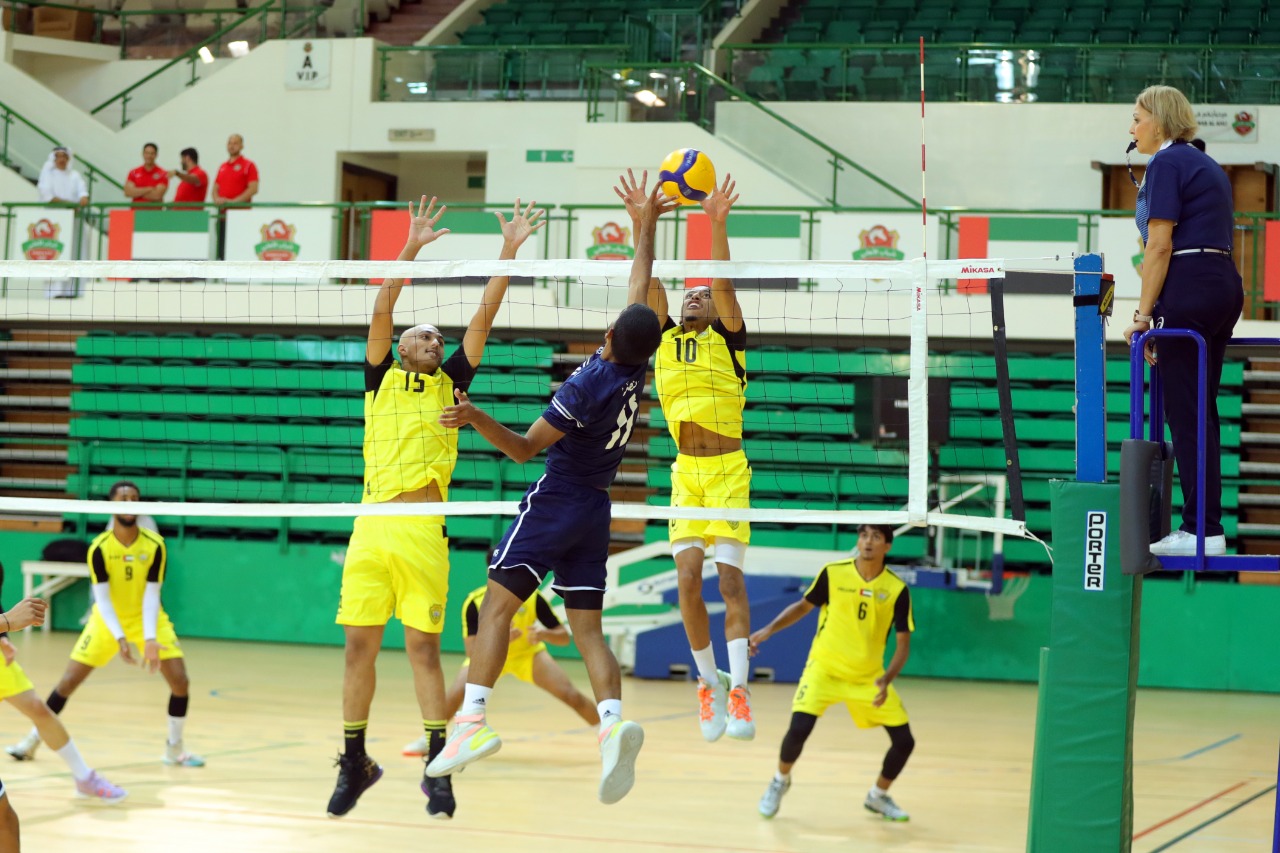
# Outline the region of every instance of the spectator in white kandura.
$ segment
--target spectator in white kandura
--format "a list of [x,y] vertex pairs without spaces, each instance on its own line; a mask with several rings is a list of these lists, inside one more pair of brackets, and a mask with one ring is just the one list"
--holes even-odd
[[71,153],[67,148],[59,146],[53,149],[48,160],[43,168],[36,187],[42,202],[75,203],[83,206],[88,204],[89,198],[88,190],[84,180],[80,173],[71,167]]

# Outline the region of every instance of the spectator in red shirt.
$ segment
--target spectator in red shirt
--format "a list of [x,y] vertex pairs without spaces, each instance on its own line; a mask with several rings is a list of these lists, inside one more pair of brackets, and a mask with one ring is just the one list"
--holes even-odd
[[197,149],[187,148],[181,151],[181,168],[169,172],[169,177],[179,179],[174,198],[174,203],[190,203],[201,204],[205,201],[209,187],[207,173],[199,166]]
[[238,134],[232,134],[227,141],[228,160],[220,166],[215,183],[214,202],[220,204],[236,204],[249,202],[257,194],[259,186],[258,171],[256,165],[241,154],[244,145],[243,138]]
[[169,173],[155,163],[159,148],[153,143],[146,143],[142,149],[143,165],[132,170],[128,175],[124,188],[124,194],[132,200],[135,206],[162,203],[169,183]]

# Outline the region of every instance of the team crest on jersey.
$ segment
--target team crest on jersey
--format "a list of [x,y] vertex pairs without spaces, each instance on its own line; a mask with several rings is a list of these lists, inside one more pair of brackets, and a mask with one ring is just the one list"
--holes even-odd
[[727,523],[730,529],[734,531],[738,530],[739,526],[740,526],[740,522],[736,521],[728,521]]
[[436,625],[440,624],[443,613],[443,609],[442,605],[437,604],[430,606],[429,615],[432,624]]
[[884,591],[880,591],[877,595],[878,600],[882,602],[887,601],[888,597],[888,593]]
[[620,225],[614,222],[608,222],[601,226],[592,230],[593,245],[587,248],[586,253],[589,260],[631,260],[634,255],[634,250],[630,245],[631,232],[629,228]]

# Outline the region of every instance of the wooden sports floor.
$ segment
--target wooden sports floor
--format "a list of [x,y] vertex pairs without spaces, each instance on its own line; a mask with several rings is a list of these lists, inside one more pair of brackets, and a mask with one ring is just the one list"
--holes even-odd
[[[689,683],[626,680],[625,712],[647,730],[636,787],[619,805],[604,807],[595,800],[598,762],[594,736],[571,711],[532,687],[507,679],[496,692],[489,719],[505,739],[502,752],[455,777],[459,813],[448,823],[425,815],[420,760],[401,758],[400,747],[420,733],[407,662],[398,651],[383,654],[369,749],[387,771],[348,817],[332,821],[323,813],[336,775],[332,763],[340,742],[340,649],[192,640],[185,644],[193,687],[186,745],[209,760],[205,769],[167,768],[160,763],[167,693],[161,679],[116,662],[89,679],[63,714],[88,763],[131,792],[127,802],[111,808],[75,800],[66,767],[45,747],[34,762],[17,763],[0,753],[1,774],[22,823],[24,852],[156,853],[458,850],[584,853],[635,851],[1023,851],[1036,703],[1033,685],[906,679],[899,681],[918,746],[892,794],[913,818],[906,824],[886,824],[860,806],[888,742],[882,731],[859,731],[835,709],[819,724],[795,770],[793,786],[773,821],[760,819],[755,806],[769,779],[789,713],[792,685],[759,685],[753,695],[759,734],[753,743],[701,741]],[[1227,853],[1271,850],[1280,696],[1146,691],[1138,701],[1136,851]],[[61,672],[75,635],[37,632],[16,638],[22,662],[43,696]],[[26,720],[11,708],[0,713],[0,736],[8,744],[27,731]],[[567,667],[581,687],[587,682],[579,664]]]

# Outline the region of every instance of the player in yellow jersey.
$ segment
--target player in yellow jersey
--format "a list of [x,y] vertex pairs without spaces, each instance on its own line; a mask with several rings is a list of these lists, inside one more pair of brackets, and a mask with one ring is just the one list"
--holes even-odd
[[[31,625],[42,625],[47,605],[39,599],[25,599],[11,611],[0,616],[0,654],[3,658],[3,665],[0,669],[0,699],[8,702],[34,724],[38,733],[35,744],[43,738],[65,763],[75,779],[77,796],[99,799],[107,803],[118,803],[127,797],[126,791],[110,782],[88,766],[60,720],[37,695],[32,683],[16,660],[16,650],[8,636],[10,630],[20,630]],[[14,746],[6,749],[16,760],[28,760],[34,752],[33,745],[29,753],[19,754]],[[0,588],[3,584],[4,570],[0,565]],[[0,844],[0,850],[14,849]]]
[[[679,454],[672,466],[672,507],[748,508],[751,472],[742,447],[746,378],[745,361],[746,327],[731,279],[713,279],[711,286],[685,290],[678,322],[669,315],[667,295],[659,279],[652,278],[646,300],[664,324],[664,334],[654,362],[655,389]],[[706,741],[715,741],[727,733],[732,739],[751,740],[756,732],[750,709],[748,636],[750,632],[750,612],[743,571],[750,530],[748,522],[728,520],[702,521],[671,519],[668,533],[678,574],[680,610],[697,669],[700,728]],[[725,626],[729,673],[718,671],[711,642],[708,611],[702,596],[703,566],[709,551],[715,556],[721,595],[726,605]],[[701,203],[711,222],[713,260],[730,260],[726,218],[738,198],[733,178],[727,174],[722,186]],[[645,196],[646,172],[638,185],[630,171],[615,189],[635,221]]]
[[[509,650],[504,667],[499,677],[509,675],[540,688],[570,707],[590,725],[598,725],[600,721],[595,704],[575,687],[568,676],[547,651],[547,645],[568,646],[572,641],[569,631],[556,615],[545,597],[538,591],[521,605],[512,619]],[[472,591],[463,603],[463,634],[467,657],[448,691],[446,709],[450,715],[456,713],[463,701],[473,639],[479,629],[479,612],[488,586],[482,586]],[[404,755],[425,755],[427,746],[426,739],[421,738],[404,747]]]
[[[818,628],[793,702],[791,724],[782,742],[778,768],[758,806],[761,815],[772,819],[791,784],[790,773],[818,719],[833,704],[844,703],[858,728],[885,727],[891,742],[878,779],[864,800],[865,808],[890,820],[907,821],[910,816],[886,793],[905,765],[915,746],[904,705],[891,684],[907,662],[914,625],[909,592],[905,583],[885,567],[885,557],[893,541],[893,527],[882,525],[861,525],[854,558],[826,564],[800,600],[788,606],[770,624],[751,635],[753,650],[774,634],[796,623],[816,607],[820,608]],[[887,669],[883,665],[889,632],[896,632],[896,649]]]
[[[204,767],[204,759],[184,750],[183,734],[189,705],[190,686],[182,651],[173,625],[161,605],[161,588],[167,573],[167,548],[161,535],[140,526],[136,515],[118,512],[113,515],[113,526],[93,539],[88,555],[94,603],[91,616],[75,645],[62,678],[44,703],[55,714],[60,714],[73,693],[94,670],[108,664],[118,654],[127,664],[136,664],[131,645],[142,651],[141,667],[150,673],[160,672],[171,690],[168,705],[168,735],[162,761],[169,766]],[[129,480],[113,483],[108,494],[109,501],[134,502],[141,500],[139,488]],[[34,729],[22,743],[6,751],[15,758],[31,758],[40,739],[40,732]]]
[[[381,777],[383,769],[366,754],[365,738],[376,678],[375,664],[387,621],[394,615],[404,623],[405,644],[432,757],[442,748],[447,717],[440,654],[449,567],[443,516],[425,514],[412,516],[364,516],[356,519],[346,555],[336,622],[344,627],[346,652],[343,687],[344,751],[338,761],[338,780],[326,812],[336,818],[352,810],[361,794]],[[405,282],[400,279],[384,280],[377,294],[369,329],[365,368],[364,503],[428,503],[445,501],[457,456],[458,430],[440,425],[441,411],[454,403],[454,390],[466,391],[481,361],[486,341],[507,290],[507,276],[490,277],[459,347],[446,359],[444,337],[434,325],[419,324],[401,333],[393,355],[393,310]],[[435,227],[446,209],[423,197],[411,214],[409,232],[399,260],[408,261],[449,230]],[[513,259],[526,239],[544,224],[543,213],[516,201],[510,221],[498,214],[503,240],[499,260]],[[429,816],[449,819],[457,808],[449,778],[423,778]]]

